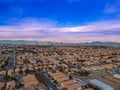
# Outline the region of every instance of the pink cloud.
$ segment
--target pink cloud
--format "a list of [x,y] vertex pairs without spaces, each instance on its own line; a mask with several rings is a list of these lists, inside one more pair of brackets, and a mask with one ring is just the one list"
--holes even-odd
[[[89,23],[85,25],[81,26],[71,27],[62,27],[58,28],[56,23],[47,21],[49,22],[38,21],[34,20],[31,22],[29,20],[26,22],[22,22],[16,25],[8,26],[0,26],[0,39],[31,39],[45,41],[56,41],[63,42],[61,41],[70,42],[70,41],[73,42],[95,41],[116,41],[120,42],[120,40],[118,39],[120,36],[120,20],[113,20],[101,21]],[[112,33],[115,32],[114,34]],[[106,35],[107,34],[109,35]]]

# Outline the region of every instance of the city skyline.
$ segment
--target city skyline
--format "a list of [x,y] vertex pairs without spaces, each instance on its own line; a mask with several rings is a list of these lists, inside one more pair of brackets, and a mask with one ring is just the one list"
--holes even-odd
[[5,39],[22,40],[33,40],[44,41],[65,42],[82,42],[101,41],[105,41],[120,42],[120,10],[120,1],[118,0],[89,0],[50,0],[29,0],[29,2],[26,0],[22,0],[18,1],[14,0],[1,0],[0,3],[0,38],[1,40]]

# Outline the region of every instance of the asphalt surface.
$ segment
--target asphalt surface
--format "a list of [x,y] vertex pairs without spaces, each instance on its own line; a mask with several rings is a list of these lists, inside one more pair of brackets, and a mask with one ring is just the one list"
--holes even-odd
[[15,65],[14,67],[14,55],[11,55],[9,58],[7,68],[6,66],[7,71],[9,69],[14,69]]
[[40,74],[45,80],[45,84],[49,89],[50,90],[59,90],[55,85],[50,79],[47,75],[47,73],[45,72],[40,72]]
[[0,76],[0,82],[6,82],[3,77],[4,76]]

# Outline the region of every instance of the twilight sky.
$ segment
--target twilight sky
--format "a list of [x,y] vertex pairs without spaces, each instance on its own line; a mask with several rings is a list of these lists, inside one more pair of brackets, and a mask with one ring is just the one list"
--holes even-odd
[[109,41],[120,42],[120,0],[0,0],[0,39],[12,39],[19,40],[17,39],[24,40],[31,40],[48,41],[69,42],[81,42],[102,41]]

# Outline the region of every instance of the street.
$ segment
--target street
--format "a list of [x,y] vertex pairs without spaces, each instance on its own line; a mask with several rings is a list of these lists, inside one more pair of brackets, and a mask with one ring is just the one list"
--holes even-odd
[[14,69],[14,55],[11,55],[9,58],[7,68],[6,66],[7,71],[9,69]]
[[7,68],[6,66],[7,71],[9,69],[14,69],[15,67],[15,47],[13,47],[13,52],[9,58]]
[[48,77],[46,72],[40,72],[40,74],[45,80],[45,84],[48,88],[49,87],[50,90],[59,90],[49,78],[50,77]]

